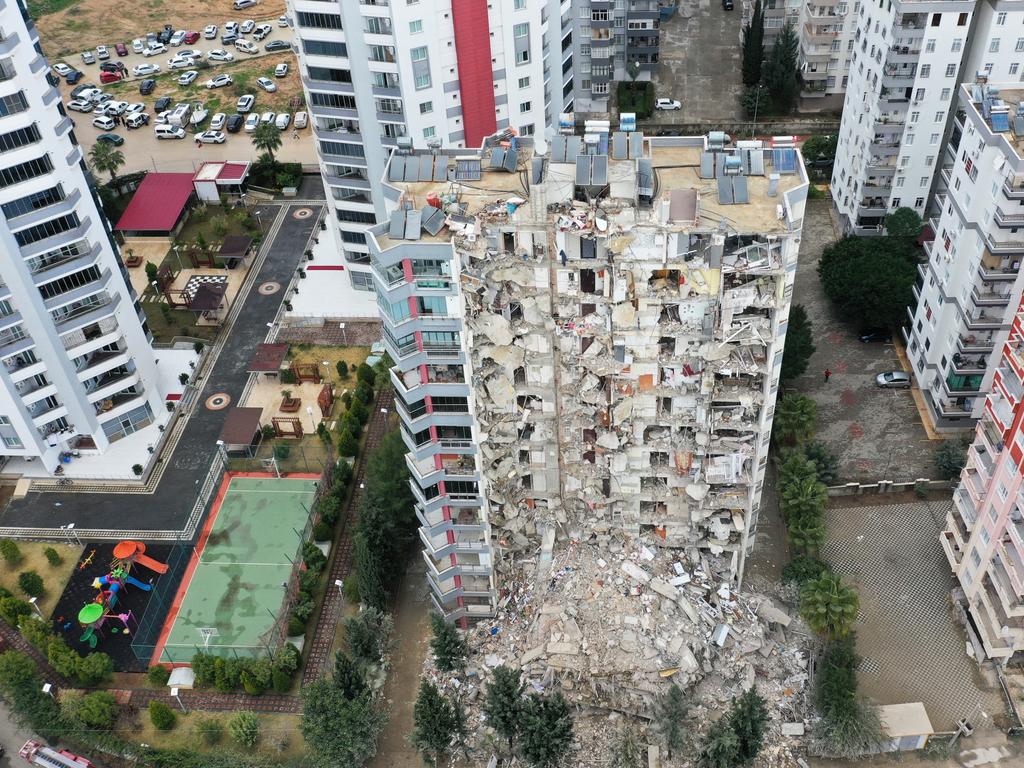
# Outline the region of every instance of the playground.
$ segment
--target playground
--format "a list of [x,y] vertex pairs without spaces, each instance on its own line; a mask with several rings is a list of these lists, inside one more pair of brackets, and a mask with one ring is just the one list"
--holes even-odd
[[279,479],[265,475],[229,473],[225,476],[166,619],[151,662],[188,663],[198,650],[224,656],[251,657],[272,653],[285,638],[286,603],[296,589],[296,569],[303,543],[307,538],[319,475],[291,476]]

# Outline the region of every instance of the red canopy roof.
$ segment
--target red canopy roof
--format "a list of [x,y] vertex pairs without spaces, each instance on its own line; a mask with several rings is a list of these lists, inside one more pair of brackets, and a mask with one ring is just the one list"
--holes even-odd
[[140,184],[127,208],[115,227],[119,231],[135,231],[168,232],[173,229],[193,192],[193,173],[148,173]]

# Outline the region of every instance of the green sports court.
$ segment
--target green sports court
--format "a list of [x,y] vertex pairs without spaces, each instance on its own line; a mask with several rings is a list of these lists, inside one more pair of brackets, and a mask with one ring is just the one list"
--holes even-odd
[[231,473],[224,478],[168,616],[153,661],[178,663],[190,661],[197,649],[223,656],[259,656],[275,650],[281,638],[278,631],[287,585],[294,571],[293,560],[298,562],[302,539],[314,502],[318,477],[310,475],[282,478]]

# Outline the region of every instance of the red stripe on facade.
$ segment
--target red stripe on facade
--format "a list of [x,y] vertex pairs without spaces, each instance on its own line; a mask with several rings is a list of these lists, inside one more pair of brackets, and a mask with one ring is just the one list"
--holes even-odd
[[341,265],[311,265],[303,268],[307,271],[344,271],[345,267]]
[[462,113],[466,147],[480,147],[483,139],[496,131],[496,108],[494,94],[487,0],[452,0],[452,15],[454,26],[456,54],[461,93]]

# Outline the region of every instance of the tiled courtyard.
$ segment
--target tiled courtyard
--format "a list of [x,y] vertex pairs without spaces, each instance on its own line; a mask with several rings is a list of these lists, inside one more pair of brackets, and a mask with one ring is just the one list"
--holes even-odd
[[860,678],[861,692],[879,704],[923,701],[936,731],[950,731],[961,716],[981,720],[973,711],[979,703],[989,718],[1004,713],[1001,692],[986,687],[974,661],[966,655],[964,632],[954,622],[949,594],[953,579],[937,537],[951,505],[951,501],[925,501],[887,506],[831,506],[827,516],[828,538],[823,553],[834,569],[856,585],[862,604],[857,626],[858,650],[863,659]]

